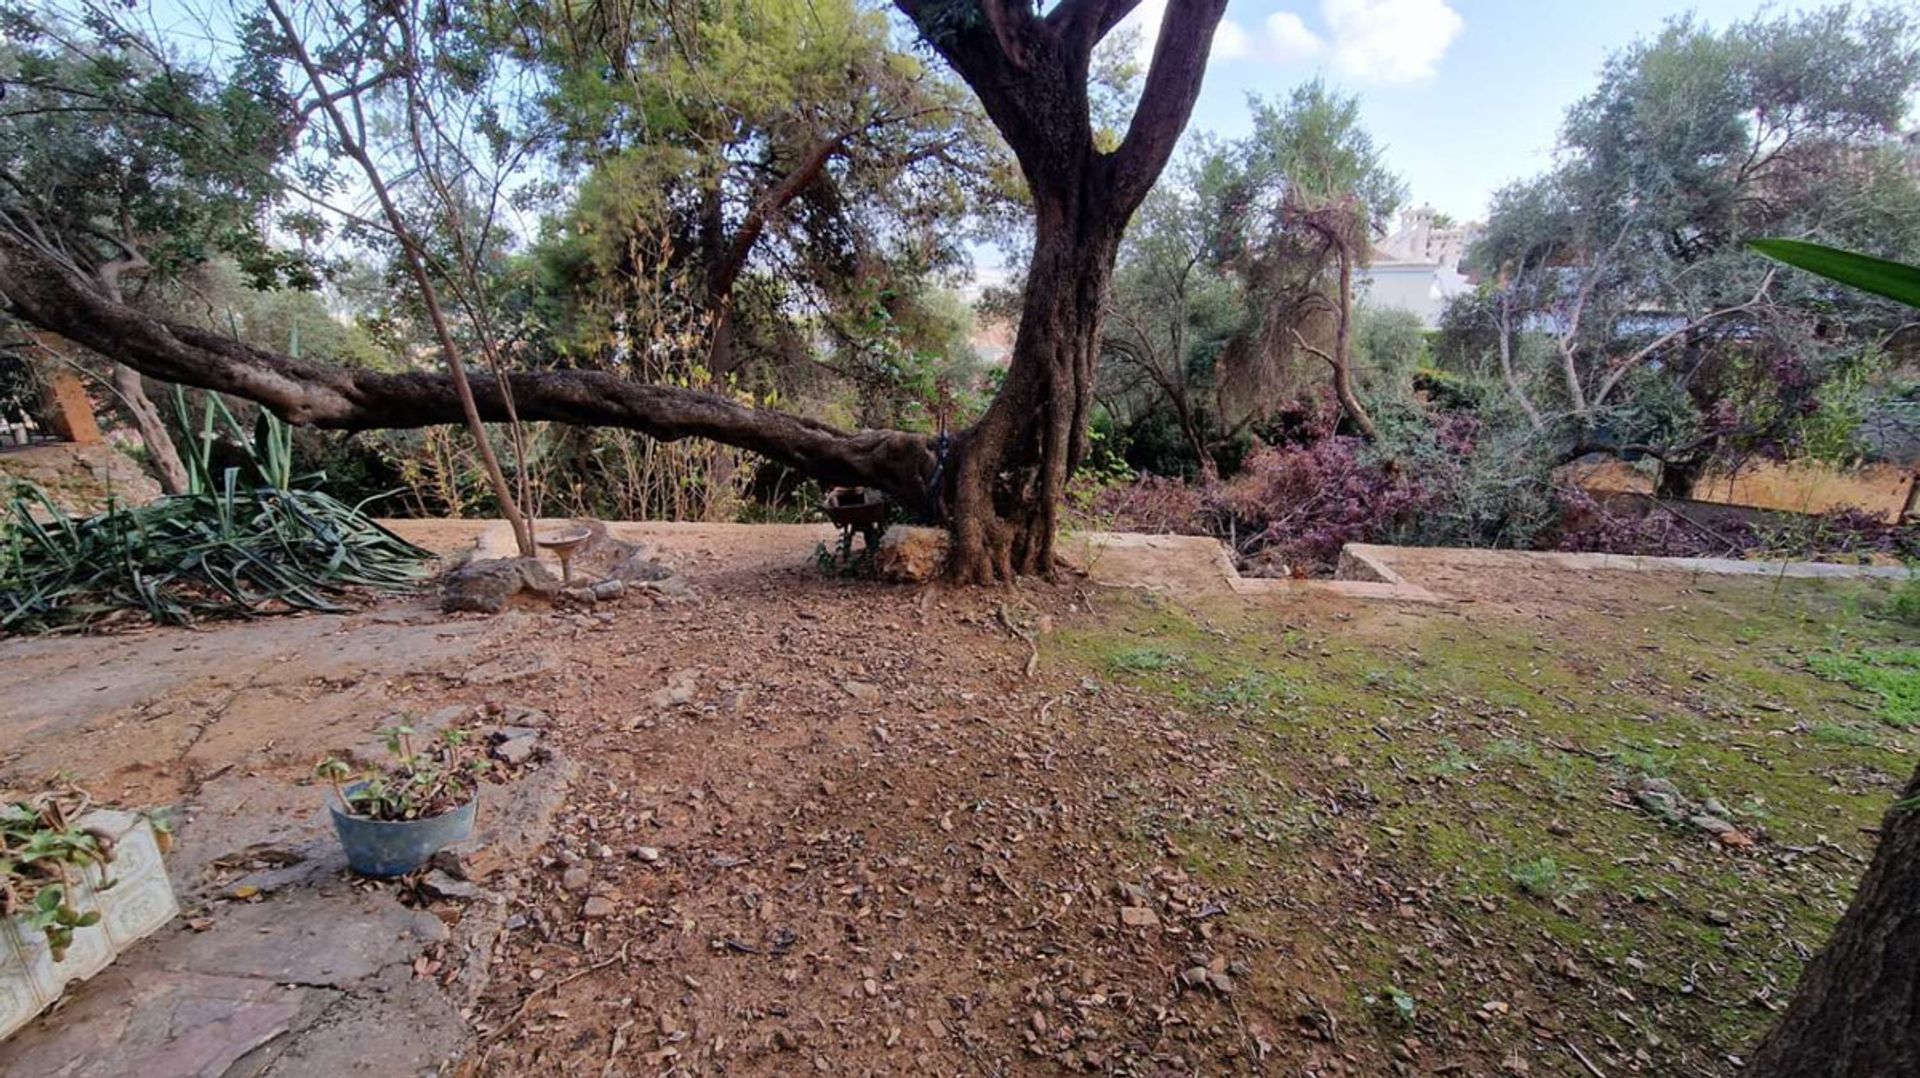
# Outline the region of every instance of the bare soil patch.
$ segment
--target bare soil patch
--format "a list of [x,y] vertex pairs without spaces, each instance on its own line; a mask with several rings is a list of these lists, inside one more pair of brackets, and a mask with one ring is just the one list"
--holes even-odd
[[[481,866],[510,901],[488,988],[471,1010],[467,1074],[988,1073],[1591,1074],[1730,1074],[1840,910],[1873,845],[1870,832],[1920,743],[1879,716],[1873,694],[1813,672],[1813,658],[1912,647],[1913,637],[1871,616],[1884,585],[1481,569],[1435,585],[1465,603],[1401,605],[1313,591],[1246,596],[1198,585],[1154,592],[1067,582],[1008,590],[913,589],[825,577],[811,562],[824,530],[638,526],[617,534],[656,543],[702,599],[466,620],[399,603],[347,619],[301,618],[91,641],[8,642],[4,692],[41,701],[9,716],[8,780],[69,759],[109,792],[147,801],[181,796],[224,767],[222,811],[235,820],[319,796],[298,773],[329,748],[395,709],[530,706],[552,716],[545,736],[574,763],[552,837],[530,860]],[[1654,814],[1638,795],[1649,778],[1670,784],[1676,804],[1722,812],[1745,844]],[[1200,571],[1184,566],[1147,574],[1164,585]],[[448,546],[474,542],[472,526],[443,529]]]

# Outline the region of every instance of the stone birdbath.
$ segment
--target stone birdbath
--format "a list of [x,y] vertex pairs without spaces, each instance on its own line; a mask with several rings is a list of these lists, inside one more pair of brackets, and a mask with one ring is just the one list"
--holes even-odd
[[591,538],[591,531],[584,527],[577,527],[535,536],[536,546],[553,552],[561,563],[563,587],[572,587],[571,560],[574,553]]

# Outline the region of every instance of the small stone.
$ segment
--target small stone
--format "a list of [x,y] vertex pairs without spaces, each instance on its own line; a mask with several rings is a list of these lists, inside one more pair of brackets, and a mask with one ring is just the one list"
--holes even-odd
[[1713,909],[1706,912],[1706,919],[1710,924],[1723,927],[1733,925],[1733,917],[1724,910]]
[[1734,826],[1725,820],[1713,815],[1702,813],[1689,817],[1689,822],[1694,826],[1711,834],[1718,835],[1735,830]]
[[881,696],[881,691],[878,686],[865,682],[853,680],[842,683],[842,690],[850,697],[859,702],[869,704],[878,702]]
[[558,581],[535,559],[510,558],[472,561],[448,574],[444,586],[441,605],[446,612],[465,611],[493,614],[502,612],[515,596],[524,591],[550,594],[558,588]]
[[614,578],[601,581],[593,585],[590,590],[596,600],[601,601],[613,601],[622,598],[626,592],[626,583],[618,578]]
[[691,586],[684,579],[677,575],[672,575],[662,579],[647,582],[645,586],[647,590],[656,595],[675,601],[696,598],[697,594]]
[[1231,994],[1235,988],[1233,978],[1227,973],[1214,971],[1209,973],[1208,982],[1215,991],[1223,995]]
[[661,858],[661,852],[658,848],[649,846],[641,846],[634,849],[633,856],[644,863],[657,863]]
[[435,897],[446,899],[469,900],[477,899],[481,893],[480,889],[473,884],[459,880],[447,872],[436,868],[426,874],[419,883],[422,890]]
[[582,916],[591,919],[603,919],[612,916],[615,912],[615,906],[610,900],[602,896],[594,896],[587,899],[582,910]]
[[493,748],[492,752],[495,757],[512,766],[520,766],[531,760],[538,746],[538,739],[536,735],[511,738],[500,743]]
[[562,877],[562,886],[569,891],[580,892],[585,891],[591,884],[591,874],[584,868],[576,866],[567,870]]
[[1142,906],[1131,906],[1120,909],[1120,919],[1123,925],[1130,927],[1150,927],[1157,926],[1159,922],[1156,912],[1150,908]]
[[655,708],[660,709],[687,704],[698,696],[700,671],[697,667],[675,671],[669,675],[665,687],[650,694],[649,701]]
[[644,548],[637,551],[614,571],[613,578],[630,585],[663,581],[674,576],[674,570],[655,559]]
[[576,586],[564,589],[561,593],[562,598],[579,605],[592,605],[598,601],[598,597],[590,587],[582,586]]
[[519,728],[540,729],[551,725],[552,718],[544,711],[520,705],[507,705],[500,709],[499,717],[504,728],[511,729]]
[[879,578],[897,583],[925,583],[940,575],[946,564],[950,539],[948,531],[943,528],[894,526],[885,532],[872,560],[873,570]]

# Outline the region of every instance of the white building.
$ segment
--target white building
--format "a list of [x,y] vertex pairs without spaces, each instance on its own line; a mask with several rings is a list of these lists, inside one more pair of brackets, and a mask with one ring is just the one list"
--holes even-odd
[[1360,302],[1376,309],[1402,309],[1417,314],[1428,329],[1437,328],[1449,299],[1471,290],[1472,285],[1461,271],[1461,261],[1480,230],[1479,224],[1441,225],[1436,212],[1429,205],[1403,212],[1396,231],[1373,245],[1371,264],[1358,273]]

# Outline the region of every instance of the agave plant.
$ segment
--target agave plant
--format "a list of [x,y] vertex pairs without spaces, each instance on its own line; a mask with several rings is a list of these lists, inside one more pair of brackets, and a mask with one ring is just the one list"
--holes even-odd
[[1920,309],[1920,267],[1913,266],[1804,241],[1781,239],[1759,239],[1748,243],[1752,248],[1769,257],[1841,283]]
[[[352,589],[405,590],[419,582],[430,554],[383,528],[364,513],[366,502],[348,506],[319,488],[324,475],[294,476],[289,427],[265,411],[249,432],[216,397],[210,397],[197,425],[191,422],[181,394],[174,399],[188,438],[189,492],[136,508],[111,503],[105,512],[86,518],[71,517],[30,484],[17,486],[0,517],[0,631],[26,632],[97,627],[133,614],[159,623],[184,624],[208,616],[241,616],[293,610],[338,611]],[[223,436],[241,449],[244,464],[215,471],[212,453]]]

